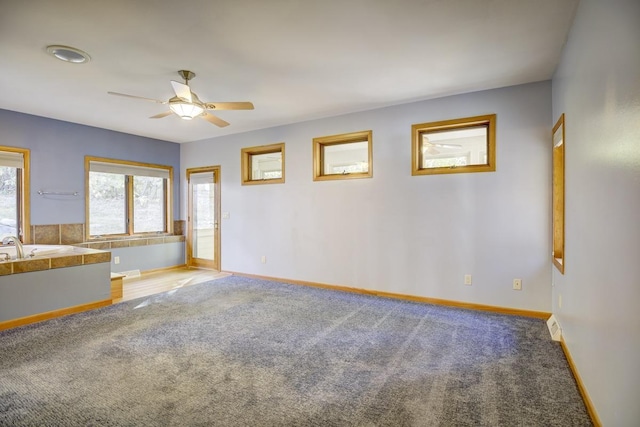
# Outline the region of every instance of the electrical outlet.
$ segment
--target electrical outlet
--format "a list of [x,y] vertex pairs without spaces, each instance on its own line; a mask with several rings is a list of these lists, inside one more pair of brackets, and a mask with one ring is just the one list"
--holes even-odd
[[120,262],[120,258],[119,256],[115,256],[114,259],[114,264],[119,264]]
[[513,282],[513,289],[516,290],[522,290],[522,279],[514,279]]
[[464,276],[464,284],[467,285],[472,285],[472,275],[468,275],[468,274]]
[[560,293],[558,296],[558,308],[562,308],[562,296]]
[[230,213],[228,212],[223,212],[222,215],[222,219],[230,219]]
[[264,254],[261,258],[261,263],[265,264],[266,262],[266,257]]

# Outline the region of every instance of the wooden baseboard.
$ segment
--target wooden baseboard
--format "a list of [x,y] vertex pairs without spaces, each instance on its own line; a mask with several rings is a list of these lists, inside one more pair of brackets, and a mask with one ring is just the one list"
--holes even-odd
[[572,357],[564,339],[563,335],[560,342],[561,346],[570,367],[572,373],[577,384],[578,388],[586,407],[588,413],[595,427],[601,427],[602,424],[596,411],[595,407],[592,402],[584,384],[580,376],[576,366],[573,361]]
[[453,307],[491,312],[495,313],[536,318],[547,320],[552,313],[527,310],[507,308],[503,307],[470,303],[448,300],[417,296],[373,290],[334,285],[283,278],[278,278],[237,272],[225,271],[234,275],[280,282],[342,291],[398,299]]
[[0,322],[0,330],[4,330],[35,323],[71,314],[73,314],[104,307],[112,304],[112,299],[107,299],[65,308],[42,313],[40,313],[24,317]]
[[162,267],[160,268],[141,271],[140,274],[143,275],[158,273],[165,272],[173,270],[187,268],[187,267],[186,263],[181,265],[177,265],[166,267]]

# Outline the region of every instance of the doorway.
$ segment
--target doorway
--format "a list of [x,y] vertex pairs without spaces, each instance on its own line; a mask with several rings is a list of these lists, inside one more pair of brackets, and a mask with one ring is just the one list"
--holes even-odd
[[206,268],[220,271],[220,257],[220,165],[187,169],[186,174],[188,186],[187,248],[187,265],[191,267]]

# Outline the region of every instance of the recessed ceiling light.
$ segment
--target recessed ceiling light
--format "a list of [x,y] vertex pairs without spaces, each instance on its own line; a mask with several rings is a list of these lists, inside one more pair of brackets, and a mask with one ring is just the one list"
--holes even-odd
[[71,47],[67,46],[57,45],[51,45],[46,47],[46,51],[58,59],[63,61],[77,64],[86,63],[90,61],[90,56],[85,52],[76,48]]

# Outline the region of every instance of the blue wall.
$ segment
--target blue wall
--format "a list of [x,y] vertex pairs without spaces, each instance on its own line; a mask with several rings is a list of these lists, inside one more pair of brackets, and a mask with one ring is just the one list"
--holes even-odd
[[[0,145],[27,148],[31,151],[31,225],[85,223],[84,176],[84,159],[86,155],[166,165],[174,167],[174,198],[173,209],[174,219],[180,219],[179,205],[180,173],[180,148],[179,144],[45,118],[0,109]],[[58,196],[41,197],[37,194],[37,190],[67,192],[79,191],[78,197]]]
[[565,114],[565,267],[564,275],[553,269],[553,310],[561,327],[564,341],[571,354],[574,364],[604,426],[640,426],[640,371],[637,364],[640,351],[640,278],[640,102],[640,0],[619,0],[603,2],[598,0],[581,0],[560,61],[553,79],[553,119]]

